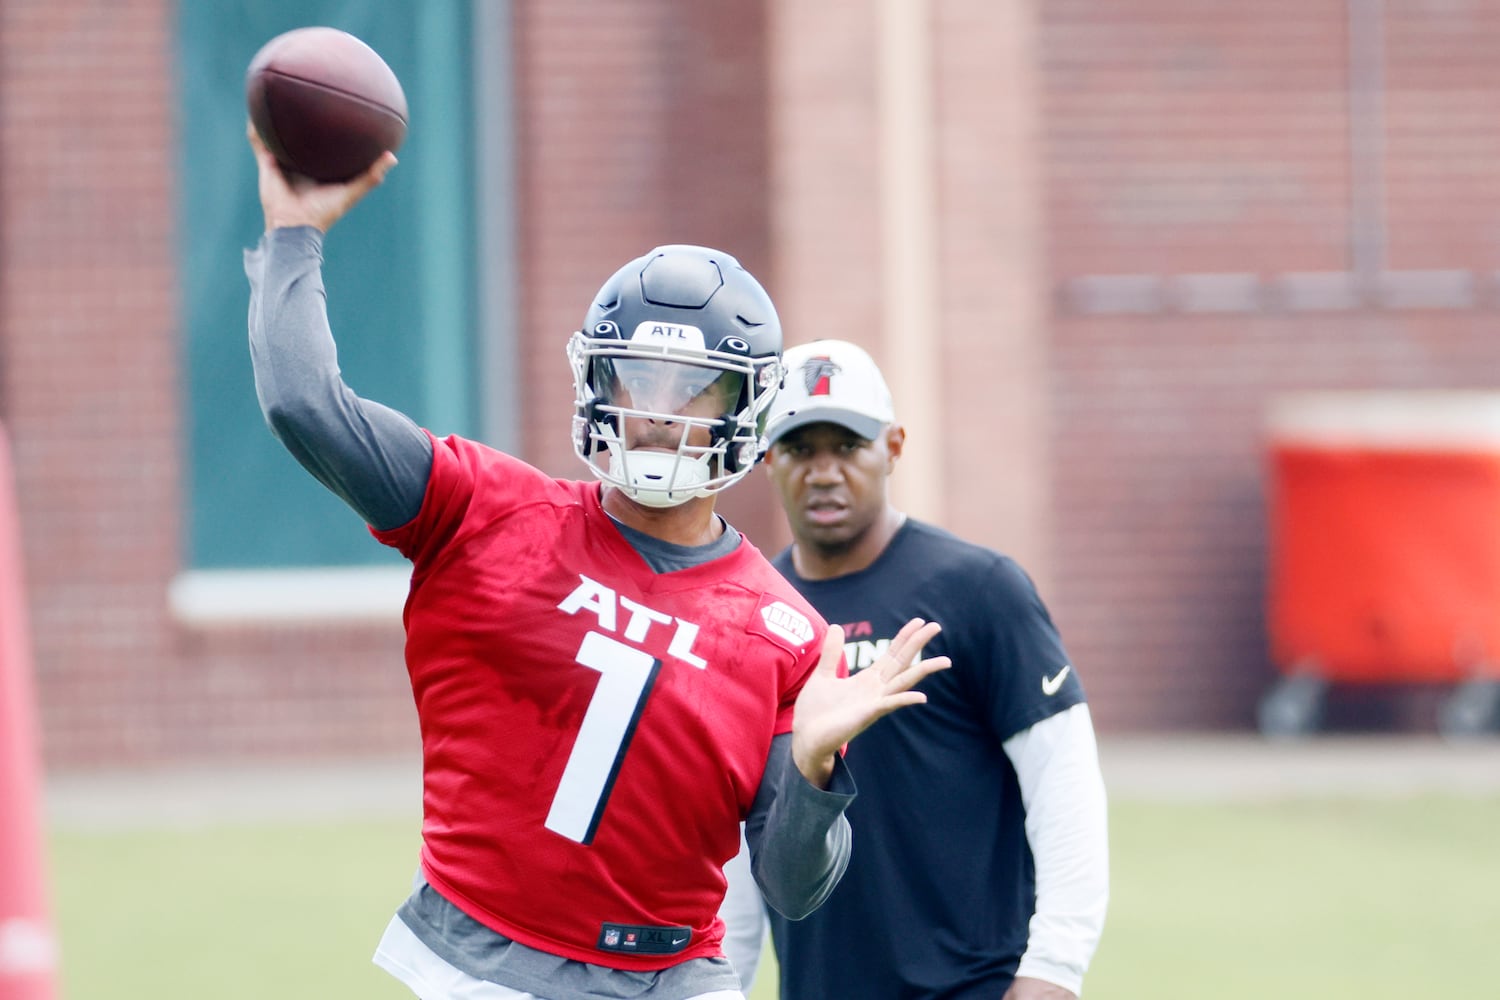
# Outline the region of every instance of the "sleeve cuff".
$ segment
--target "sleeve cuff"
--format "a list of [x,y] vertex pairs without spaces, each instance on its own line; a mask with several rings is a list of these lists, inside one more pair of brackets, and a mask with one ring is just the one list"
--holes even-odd
[[857,795],[857,789],[853,775],[845,763],[842,754],[836,754],[832,775],[827,789],[819,788],[810,782],[795,767],[791,768],[796,780],[789,782],[789,793],[799,816],[826,815],[829,820],[844,812]]
[[271,230],[262,235],[261,246],[266,249],[300,251],[321,257],[324,235],[320,230],[312,226],[304,226],[282,227]]
[[1069,966],[1053,962],[1041,957],[1033,957],[1028,953],[1021,958],[1017,972],[1017,977],[1029,977],[1049,982],[1068,990],[1076,996],[1081,996],[1083,976],[1079,971]]

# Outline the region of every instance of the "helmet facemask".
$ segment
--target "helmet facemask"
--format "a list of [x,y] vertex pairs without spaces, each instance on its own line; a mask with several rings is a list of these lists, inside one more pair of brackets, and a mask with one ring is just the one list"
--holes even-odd
[[669,507],[718,492],[742,478],[765,452],[764,422],[782,375],[778,357],[751,357],[749,344],[743,338],[727,337],[716,350],[705,347],[702,331],[687,325],[644,322],[624,337],[614,321],[602,321],[593,330],[576,332],[568,345],[576,392],[573,446],[598,478],[644,506]]
[[661,246],[619,268],[597,292],[580,329],[568,343],[575,390],[574,449],[598,478],[641,505],[665,508],[714,494],[742,478],[765,452],[764,425],[783,375],[781,329],[773,303],[758,282],[729,254],[706,247],[677,244]]

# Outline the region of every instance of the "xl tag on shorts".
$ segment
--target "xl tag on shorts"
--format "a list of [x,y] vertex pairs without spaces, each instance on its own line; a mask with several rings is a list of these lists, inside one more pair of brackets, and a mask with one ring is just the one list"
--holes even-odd
[[602,950],[651,955],[674,954],[683,950],[688,946],[692,936],[691,928],[684,926],[649,926],[603,923],[597,947]]

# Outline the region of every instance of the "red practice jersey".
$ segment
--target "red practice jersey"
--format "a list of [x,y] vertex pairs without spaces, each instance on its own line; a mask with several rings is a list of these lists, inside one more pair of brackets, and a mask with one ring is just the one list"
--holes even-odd
[[552,479],[513,457],[461,438],[434,439],[434,464],[420,514],[399,529],[374,533],[414,562],[405,616],[407,662],[419,719],[424,755],[423,871],[432,886],[476,920],[523,944],[569,958],[622,969],[653,969],[720,953],[723,864],[739,850],[739,825],[756,795],[773,735],[790,731],[795,696],[817,660],[826,625],[746,539],[729,556],[665,575],[651,570],[603,510],[599,484]]

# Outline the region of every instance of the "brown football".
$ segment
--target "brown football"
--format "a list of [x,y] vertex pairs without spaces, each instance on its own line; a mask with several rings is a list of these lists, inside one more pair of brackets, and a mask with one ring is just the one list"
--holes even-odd
[[252,59],[246,74],[246,96],[250,119],[264,144],[285,168],[320,181],[344,181],[366,170],[384,151],[397,149],[406,137],[408,112],[405,95],[395,74],[375,50],[350,33],[328,27],[305,27],[283,33],[268,41]]

